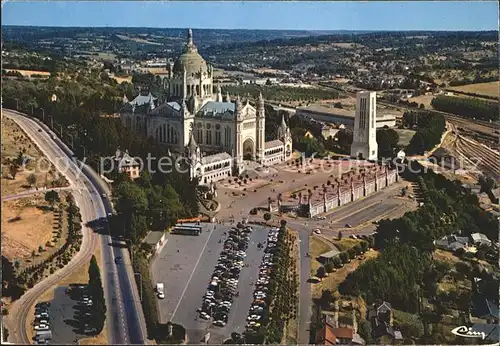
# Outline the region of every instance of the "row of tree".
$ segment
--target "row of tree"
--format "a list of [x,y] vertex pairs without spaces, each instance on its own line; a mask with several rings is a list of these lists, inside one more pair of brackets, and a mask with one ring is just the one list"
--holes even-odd
[[337,91],[319,88],[302,88],[279,86],[273,86],[265,85],[265,86],[254,84],[247,84],[249,85],[231,86],[225,86],[221,89],[224,96],[227,91],[231,95],[240,95],[243,97],[248,94],[252,99],[257,99],[261,92],[264,98],[264,99],[272,101],[280,101],[284,102],[291,101],[312,101],[322,99],[333,99],[338,98],[339,93]]
[[498,102],[494,102],[473,98],[446,96],[439,96],[434,98],[431,102],[432,107],[440,111],[456,114],[468,118],[474,118],[494,121],[498,120]]

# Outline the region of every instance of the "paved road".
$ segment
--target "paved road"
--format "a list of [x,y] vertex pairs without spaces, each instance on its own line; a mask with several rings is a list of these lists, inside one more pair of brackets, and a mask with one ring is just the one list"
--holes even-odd
[[41,193],[45,193],[46,191],[53,190],[59,191],[64,190],[70,190],[73,188],[69,187],[60,187],[56,188],[44,188],[34,189],[26,191],[16,194],[4,196],[2,196],[2,201],[14,200],[17,199],[22,198]]
[[[25,322],[28,317],[29,310],[39,296],[69,274],[88,261],[98,245],[100,245],[102,257],[101,264],[107,308],[108,342],[118,344],[144,344],[146,331],[138,294],[135,284],[127,250],[110,247],[111,239],[108,235],[99,235],[86,226],[87,222],[98,219],[105,219],[108,213],[113,210],[108,198],[101,198],[101,194],[109,192],[104,183],[98,178],[97,174],[81,163],[70,160],[72,153],[45,125],[35,120],[23,116],[16,112],[3,110],[3,114],[12,118],[23,128],[31,139],[66,177],[70,183],[79,193],[74,194],[75,200],[80,208],[83,224],[83,241],[80,251],[66,266],[38,284],[26,293],[14,304],[8,319],[9,338],[15,342],[22,343],[28,343],[25,327]],[[124,260],[123,264],[116,266],[113,259],[117,256],[121,256]]]

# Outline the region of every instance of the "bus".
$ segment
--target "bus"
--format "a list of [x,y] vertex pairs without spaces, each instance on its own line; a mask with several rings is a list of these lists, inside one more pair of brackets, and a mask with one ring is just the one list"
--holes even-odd
[[175,226],[172,232],[173,233],[177,234],[194,235],[200,235],[202,231],[201,227],[199,225],[198,227],[194,226],[186,226],[178,225],[180,226]]

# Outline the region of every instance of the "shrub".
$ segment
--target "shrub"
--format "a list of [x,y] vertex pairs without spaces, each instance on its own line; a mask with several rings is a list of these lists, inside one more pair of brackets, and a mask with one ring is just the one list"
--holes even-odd
[[335,268],[334,269],[334,265],[330,262],[329,262],[325,265],[325,269],[327,273],[329,273],[333,272]]

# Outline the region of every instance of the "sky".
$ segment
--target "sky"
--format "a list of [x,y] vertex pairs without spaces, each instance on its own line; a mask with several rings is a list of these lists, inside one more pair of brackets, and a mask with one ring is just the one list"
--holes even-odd
[[143,1],[47,1],[35,2],[2,0],[2,25],[112,27],[137,27],[219,29],[271,29],[324,30],[453,30],[498,30],[498,1],[492,1],[431,1],[414,1],[402,2],[394,1],[376,2],[372,1],[354,2],[319,2],[291,1],[261,2],[255,1],[199,2],[181,1],[177,2]]

